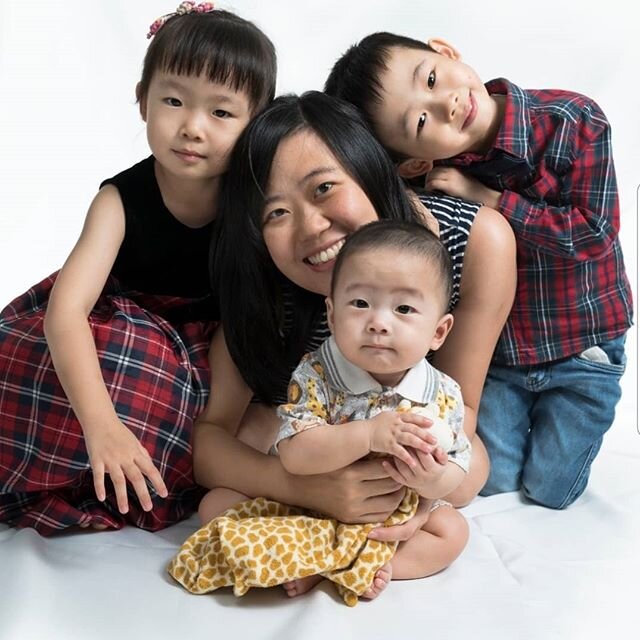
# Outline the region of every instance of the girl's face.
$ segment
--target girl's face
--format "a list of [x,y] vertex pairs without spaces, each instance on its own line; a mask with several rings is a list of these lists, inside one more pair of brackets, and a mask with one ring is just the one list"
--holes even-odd
[[331,276],[337,255],[347,236],[364,224],[379,219],[372,203],[359,185],[343,168],[329,149],[314,132],[303,130],[283,140],[275,155],[266,192],[266,201],[263,213],[263,238],[276,267],[290,280],[302,288],[326,296],[330,293]]
[[195,76],[178,75],[156,70],[151,80],[148,93],[140,102],[141,115],[147,124],[147,134],[149,145],[156,159],[163,169],[182,180],[218,178],[226,171],[229,153],[240,134],[248,123],[251,113],[249,99],[243,91],[236,91],[225,85],[211,82],[205,75]]

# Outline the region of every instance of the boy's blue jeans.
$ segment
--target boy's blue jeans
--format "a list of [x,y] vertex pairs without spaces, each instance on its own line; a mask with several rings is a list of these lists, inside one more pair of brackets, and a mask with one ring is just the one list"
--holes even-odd
[[593,350],[566,359],[533,366],[491,366],[485,383],[478,416],[478,432],[488,451],[491,464],[490,477],[480,494],[485,496],[522,489],[524,494],[532,501],[551,508],[562,509],[576,500],[586,488],[591,465],[602,444],[603,435],[613,423],[616,405],[621,395],[620,380],[626,365],[624,335],[600,345],[593,361]]

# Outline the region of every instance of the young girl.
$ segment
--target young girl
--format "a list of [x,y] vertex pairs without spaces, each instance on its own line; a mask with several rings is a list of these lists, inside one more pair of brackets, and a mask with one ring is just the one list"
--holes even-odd
[[[254,390],[264,402],[285,402],[289,375],[305,352],[315,349],[328,335],[323,307],[336,257],[345,238],[364,224],[383,216],[395,219],[421,221],[434,226],[451,254],[454,267],[454,289],[450,305],[456,321],[448,339],[434,357],[433,364],[460,384],[465,406],[465,430],[474,447],[468,476],[448,500],[457,505],[466,503],[479,492],[488,472],[487,456],[475,433],[475,420],[481,389],[495,343],[509,310],[515,289],[515,243],[508,225],[496,211],[451,198],[431,195],[423,199],[433,215],[412,207],[391,162],[352,106],[317,92],[279,98],[248,126],[234,150],[220,204],[220,238],[214,273],[224,273],[225,280],[220,282],[223,329],[213,338],[210,357],[213,394],[194,431],[194,474],[199,483],[207,487],[225,487],[251,497],[262,496],[326,513],[343,522],[383,522],[398,505],[404,491],[376,460],[359,461],[343,469],[320,475],[302,476],[286,473],[279,459],[261,454],[274,440],[277,422],[265,415],[261,433],[256,428],[249,448],[235,435]],[[200,508],[203,521],[219,511],[221,504],[204,500]],[[379,531],[378,536],[398,535]]]
[[275,51],[269,39],[252,24],[209,3],[182,2],[176,12],[155,20],[148,35],[153,39],[147,51],[136,93],[153,155],[103,183],[89,209],[81,236],[61,270],[7,306],[0,318],[0,422],[2,426],[2,454],[0,458],[0,520],[18,526],[32,526],[45,535],[70,526],[120,527],[126,522],[154,530],[170,524],[189,514],[199,493],[191,478],[191,423],[201,410],[209,388],[205,352],[216,311],[209,296],[208,259],[211,229],[216,210],[221,178],[226,171],[228,154],[252,115],[274,97],[276,68]]

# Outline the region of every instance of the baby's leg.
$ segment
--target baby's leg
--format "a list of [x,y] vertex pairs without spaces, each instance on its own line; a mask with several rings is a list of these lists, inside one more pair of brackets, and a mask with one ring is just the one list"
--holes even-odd
[[467,543],[469,532],[467,521],[456,509],[448,505],[442,505],[432,512],[426,524],[412,538],[400,544],[391,562],[393,579],[410,579],[426,577],[435,574],[449,566],[460,554]]
[[392,579],[409,579],[420,578],[435,574],[448,566],[463,550],[468,538],[468,526],[464,517],[454,507],[442,505],[433,511],[425,524],[412,538],[400,544],[391,562],[379,569],[370,588],[361,597],[368,599],[376,598],[386,587]]
[[238,503],[248,499],[247,496],[233,490],[224,488],[217,488],[209,491],[201,500],[198,510],[198,514],[202,525],[205,525],[231,507]]

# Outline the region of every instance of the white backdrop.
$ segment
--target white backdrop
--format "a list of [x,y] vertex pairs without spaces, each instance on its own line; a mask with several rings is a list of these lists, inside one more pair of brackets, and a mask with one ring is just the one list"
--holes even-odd
[[[148,154],[144,129],[134,101],[134,87],[139,78],[149,24],[159,15],[174,10],[174,0],[65,0],[0,0],[0,306],[60,266],[78,236],[89,203],[100,182]],[[352,42],[375,30],[389,30],[420,38],[439,35],[453,42],[484,79],[503,75],[524,87],[557,87],[583,92],[598,101],[611,121],[622,209],[622,239],[628,271],[637,292],[637,191],[640,180],[640,91],[636,77],[640,62],[631,13],[618,2],[538,0],[529,4],[492,0],[466,2],[355,0],[236,0],[219,4],[255,22],[273,39],[279,55],[279,93],[321,88],[332,63]],[[630,366],[625,378],[624,404],[631,415],[636,415],[637,343],[635,328],[629,337]]]
[[[78,236],[89,203],[100,182],[148,154],[144,129],[133,94],[146,47],[148,25],[158,16],[174,10],[174,0],[65,0],[0,0],[0,307],[61,265]],[[523,87],[572,89],[598,100],[611,122],[622,210],[622,241],[633,288],[637,292],[638,186],[640,179],[640,91],[636,77],[640,62],[631,12],[621,1],[571,0],[539,0],[529,4],[497,0],[463,1],[314,0],[232,0],[219,4],[257,23],[274,40],[279,56],[279,93],[321,88],[334,60],[353,42],[372,31],[387,30],[422,38],[438,35],[450,40],[483,78],[505,76]],[[637,358],[633,355],[625,379],[625,409],[636,416]],[[635,328],[628,339],[629,355],[637,353]]]
[[[143,127],[134,100],[149,24],[159,15],[174,10],[178,0],[0,0],[0,307],[60,266],[79,234],[86,210],[101,181],[149,154]],[[524,87],[563,88],[582,92],[599,101],[611,123],[622,210],[622,239],[628,271],[637,297],[638,187],[640,180],[640,91],[638,81],[637,21],[621,0],[449,1],[313,0],[231,0],[220,5],[258,23],[274,41],[279,55],[279,93],[321,88],[332,63],[352,42],[375,30],[389,30],[417,37],[442,36],[456,45],[484,79],[503,75]],[[512,495],[473,503],[468,515],[474,518],[471,544],[463,565],[473,606],[467,632],[478,632],[478,611],[487,637],[516,637],[492,633],[482,589],[503,606],[529,592],[532,603],[554,600],[571,620],[579,609],[593,612],[583,620],[585,630],[599,619],[603,628],[622,630],[633,615],[635,572],[625,555],[638,540],[621,515],[638,513],[627,493],[637,486],[640,439],[637,435],[637,331],[632,329],[628,341],[629,364],[618,417],[594,466],[593,492],[569,513],[558,514],[526,505],[522,511]],[[104,634],[111,636],[118,623],[131,630],[147,622],[136,614],[158,598],[158,619],[173,631],[180,626],[180,606],[193,624],[237,624],[234,605],[222,600],[178,599],[156,575],[183,536],[183,529],[153,537],[135,530],[89,537],[57,538],[46,547],[54,560],[49,567],[39,539],[28,532],[14,533],[0,528],[0,536],[7,545],[0,575],[11,575],[14,588],[3,591],[5,619],[17,627],[2,638],[53,637],[52,625],[66,621],[69,608],[104,623]],[[369,638],[384,630],[385,609],[360,609],[362,618],[351,618],[318,595],[294,608],[277,610],[310,620],[327,605],[335,616],[344,616],[345,629],[371,615]],[[148,601],[135,604],[120,622],[107,593],[142,576],[126,569],[140,563],[149,580],[140,586]],[[514,559],[515,572],[508,592],[492,572],[490,540]],[[388,596],[391,610],[405,597],[412,599],[416,612],[426,608],[420,590],[405,584]],[[100,570],[91,591],[84,594],[84,562]],[[446,584],[458,585],[455,566],[442,577],[445,600],[450,603]],[[47,582],[57,605],[42,609],[42,590]],[[606,601],[615,614],[600,621],[600,603]],[[131,548],[135,563],[126,554],[130,544],[144,546],[146,554]],[[119,551],[126,555],[119,565],[110,558]],[[60,638],[87,637],[65,632],[60,625]],[[285,636],[299,628],[293,616]],[[309,601],[322,608],[306,610]],[[157,540],[171,541],[166,550]],[[550,549],[560,549],[558,562]],[[551,620],[543,607],[542,621]],[[60,572],[61,556],[67,572]]]

